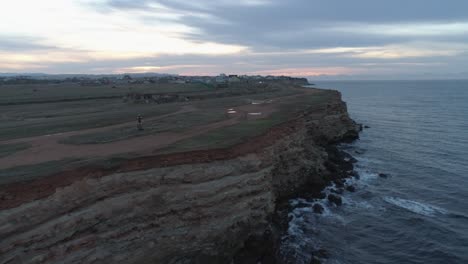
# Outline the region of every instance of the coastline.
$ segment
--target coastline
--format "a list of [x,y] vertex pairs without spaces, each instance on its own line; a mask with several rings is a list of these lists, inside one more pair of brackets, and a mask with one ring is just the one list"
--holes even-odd
[[[274,259],[279,263],[278,242],[285,223],[283,204],[292,197],[315,189],[317,194],[331,181],[338,182],[353,170],[335,148],[336,143],[357,139],[360,127],[348,117],[346,106],[338,92],[330,91],[333,95],[333,101],[318,111],[302,113],[299,118],[280,125],[260,136],[230,149],[181,153],[174,156],[156,156],[127,161],[113,168],[101,169],[89,168],[2,187],[2,212],[13,225],[1,226],[2,236],[6,238],[0,245],[2,255],[8,260],[14,260],[17,250],[25,250],[32,253],[24,255],[24,260],[30,260],[31,255],[41,253],[39,263],[78,260],[87,262],[96,257],[98,262],[118,258],[130,263],[150,260],[171,263],[180,263],[190,258],[195,263],[217,263],[221,260],[232,260],[236,263],[245,263],[259,257]],[[50,251],[38,248],[39,244],[49,245]],[[110,235],[116,242],[110,243],[103,239]],[[123,254],[116,248],[126,248],[130,251]],[[17,218],[25,214],[33,221]],[[256,241],[262,242],[262,248],[255,247]],[[183,233],[171,231],[183,228]],[[209,230],[197,230],[196,226]],[[232,207],[228,212],[224,206]],[[157,237],[166,237],[163,241]],[[188,241],[182,237],[191,237]]]
[[[359,135],[351,137],[346,137],[341,140],[329,143],[325,147],[327,154],[329,158],[326,162],[326,166],[330,173],[325,181],[320,183],[314,182],[305,185],[298,189],[296,193],[282,198],[276,201],[276,208],[274,213],[271,218],[269,227],[260,235],[249,237],[244,246],[234,257],[234,263],[294,264],[295,263],[282,249],[282,241],[287,233],[291,219],[290,212],[297,208],[308,208],[316,214],[323,214],[324,207],[318,201],[324,201],[336,206],[341,206],[341,195],[345,192],[354,192],[356,186],[346,183],[346,179],[354,177],[359,178],[358,174],[354,169],[354,165],[357,161],[353,156],[340,149],[339,145],[343,143],[350,143],[359,139]],[[327,249],[317,248],[311,253],[311,259],[310,263],[319,264],[322,260],[327,258]],[[315,202],[302,202],[296,203],[296,199],[302,200],[304,199],[317,201]],[[325,189],[330,189],[330,192],[325,193]],[[362,130],[361,124],[358,131]],[[290,203],[294,200],[294,205]],[[333,198],[328,197],[332,194]]]

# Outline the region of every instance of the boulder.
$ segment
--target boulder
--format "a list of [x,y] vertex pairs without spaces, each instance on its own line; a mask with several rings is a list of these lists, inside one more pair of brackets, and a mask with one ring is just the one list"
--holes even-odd
[[357,179],[360,179],[360,176],[358,172],[353,170],[353,172],[352,170],[349,174],[349,176],[354,177]]
[[325,199],[327,197],[326,193],[322,192],[321,192],[317,194],[316,195],[314,198],[321,199]]
[[379,173],[378,176],[382,178],[388,178],[388,174],[383,173]]
[[329,202],[336,204],[337,206],[341,206],[342,204],[342,200],[340,196],[333,194],[329,194],[327,198]]
[[317,214],[321,214],[325,211],[324,210],[323,206],[317,203],[313,205],[313,212]]
[[350,185],[346,187],[346,190],[350,192],[355,192],[356,190],[355,186],[351,185]]

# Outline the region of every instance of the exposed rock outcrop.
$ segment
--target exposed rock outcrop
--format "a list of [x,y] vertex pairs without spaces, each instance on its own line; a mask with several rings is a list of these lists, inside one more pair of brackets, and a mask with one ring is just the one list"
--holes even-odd
[[274,128],[266,134],[235,147],[223,150],[203,151],[130,161],[116,168],[103,170],[85,169],[80,173],[75,171],[61,177],[57,175],[22,183],[0,186],[0,259],[0,263],[229,263],[256,263],[259,259],[266,263],[276,263],[276,242],[280,231],[275,223],[279,203],[305,190],[318,192],[329,182],[340,178],[345,169],[337,165],[331,146],[337,142],[355,140],[358,136],[359,126],[349,118],[346,108],[338,92],[332,91],[332,99],[325,108],[304,113],[296,119]]
[[342,204],[342,200],[340,196],[333,194],[329,194],[327,198],[329,202],[330,202],[338,206],[341,206]]

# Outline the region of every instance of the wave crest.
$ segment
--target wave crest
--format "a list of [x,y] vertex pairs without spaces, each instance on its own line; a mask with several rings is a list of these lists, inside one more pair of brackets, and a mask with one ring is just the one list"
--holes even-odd
[[433,216],[437,214],[445,214],[448,212],[447,211],[439,207],[419,202],[400,198],[392,197],[384,197],[384,200],[389,203],[398,207],[405,209],[414,213],[426,216]]

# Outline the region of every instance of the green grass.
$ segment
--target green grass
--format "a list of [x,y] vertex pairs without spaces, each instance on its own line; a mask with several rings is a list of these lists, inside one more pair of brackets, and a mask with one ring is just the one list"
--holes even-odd
[[189,129],[194,126],[198,126],[220,121],[226,119],[224,111],[214,110],[212,111],[200,111],[180,114],[153,121],[144,121],[143,124],[144,130],[142,131],[137,130],[135,125],[129,126],[102,132],[79,135],[70,137],[61,141],[61,143],[78,145],[79,144],[97,144],[106,143],[124,140],[131,138],[166,132],[181,132]]
[[215,130],[199,136],[177,142],[162,151],[164,153],[182,152],[194,150],[216,148],[222,148],[231,146],[243,142],[245,139],[259,135],[265,132],[274,125],[279,123],[277,119],[257,119],[259,120],[245,121],[235,125]]
[[222,128],[188,139],[177,142],[164,149],[161,153],[168,153],[188,151],[215,148],[222,148],[229,147],[242,142],[249,138],[255,137],[264,133],[274,126],[278,125],[291,119],[297,116],[297,113],[309,109],[316,107],[322,107],[328,102],[329,94],[325,93],[320,93],[313,95],[309,95],[290,100],[279,105],[279,110],[275,112],[267,118],[254,120],[246,120],[232,126]]
[[19,143],[17,144],[12,144],[0,145],[0,158],[2,158],[13,154],[20,151],[25,150],[31,147],[31,145],[27,143]]
[[[287,89],[260,94],[214,99],[192,102],[200,111],[169,117],[154,123],[147,121],[149,115],[155,116],[175,111],[180,108],[179,104],[156,105],[152,104],[125,104],[118,100],[95,100],[75,102],[59,103],[22,106],[3,106],[0,116],[0,140],[6,137],[19,137],[23,135],[34,135],[46,133],[50,131],[65,131],[100,126],[104,124],[122,123],[127,120],[134,121],[136,115],[142,113],[145,118],[145,133],[151,134],[169,130],[174,131],[182,131],[189,130],[192,126],[219,121],[224,117],[224,109],[247,103],[252,99],[259,100],[297,93]],[[324,91],[312,95],[302,96],[276,102],[279,109],[266,119],[245,120],[235,125],[218,129],[195,137],[177,142],[158,153],[170,153],[204,149],[229,147],[244,141],[249,138],[263,134],[272,127],[297,116],[297,113],[309,109],[325,107],[329,101],[331,93]],[[126,159],[138,157],[137,153],[124,153],[101,158],[89,157],[82,159],[67,159],[47,162],[40,164],[12,168],[0,171],[0,185],[8,182],[25,180],[62,171],[68,169],[90,165],[101,167],[112,167]],[[111,130],[110,134],[90,134],[72,138],[76,144],[89,143],[101,143],[109,139],[116,140],[137,136],[133,126],[129,126],[121,130]],[[29,147],[20,144],[0,145],[0,156],[8,155]],[[14,120],[7,119],[13,117],[20,120]]]
[[[4,85],[0,86],[0,140],[4,140],[18,138],[50,134],[105,126],[132,121],[139,115],[150,117],[165,114],[176,111],[181,107],[177,104],[167,104],[161,105],[124,103],[122,99],[128,92],[150,93],[183,92],[187,93],[213,91],[213,87],[200,84],[146,84],[132,85],[128,84],[120,85],[113,89],[111,85],[91,86],[83,86],[73,83],[64,83],[60,84],[36,84]],[[87,99],[76,101],[64,101],[62,100]],[[116,98],[97,99],[111,96]]]
[[94,86],[84,86],[74,83],[61,83],[59,84],[32,84],[4,85],[0,86],[0,105],[35,103],[65,100],[93,99],[105,97],[113,97],[120,98],[130,92],[141,93],[156,93],[187,92],[212,91],[213,87],[201,84],[125,84],[117,84],[115,89],[113,84]]
[[18,138],[42,135],[107,126],[131,121],[135,120],[137,115],[142,115],[147,118],[167,114],[179,110],[181,106],[178,104],[164,104],[160,105],[150,104],[128,104],[124,103],[120,100],[90,100],[92,101],[81,102],[57,103],[23,106],[3,106],[0,116],[0,140],[4,140]]
[[[143,115],[146,119],[176,111],[180,108],[180,103],[164,104],[144,104],[124,103],[122,98],[106,99],[90,99],[95,97],[119,95],[123,96],[129,91],[129,87],[119,87],[115,89],[105,86],[81,86],[71,83],[69,84],[40,84],[4,85],[0,86],[0,140],[4,140],[65,132],[106,126],[135,120],[137,115]],[[131,90],[137,92],[181,92],[186,95],[192,93],[196,95],[211,94],[215,93],[220,95],[220,98],[192,101],[191,103],[203,110],[216,108],[231,107],[248,103],[250,99],[263,99],[295,93],[297,92],[292,90],[273,86],[267,90],[257,91],[262,93],[228,97],[224,96],[232,96],[231,91],[242,92],[256,90],[249,86],[230,89],[215,89],[211,86],[200,84],[147,84],[143,85],[137,85]],[[60,101],[44,103],[32,103],[16,105],[8,105],[4,103],[32,102],[43,102],[49,100],[71,99],[69,98],[88,98],[87,100],[77,101]]]
[[297,91],[280,89],[273,92],[269,92],[260,94],[254,94],[230,97],[227,97],[197,101],[192,102],[192,105],[201,110],[193,113],[187,113],[165,118],[161,120],[151,121],[144,121],[144,131],[138,131],[135,125],[128,126],[103,132],[74,136],[63,140],[61,143],[78,145],[81,144],[97,144],[106,143],[124,140],[131,138],[159,133],[168,131],[175,132],[180,132],[189,129],[194,126],[198,126],[220,121],[225,119],[224,113],[226,108],[248,104],[253,100],[260,100],[289,95],[297,93]]

